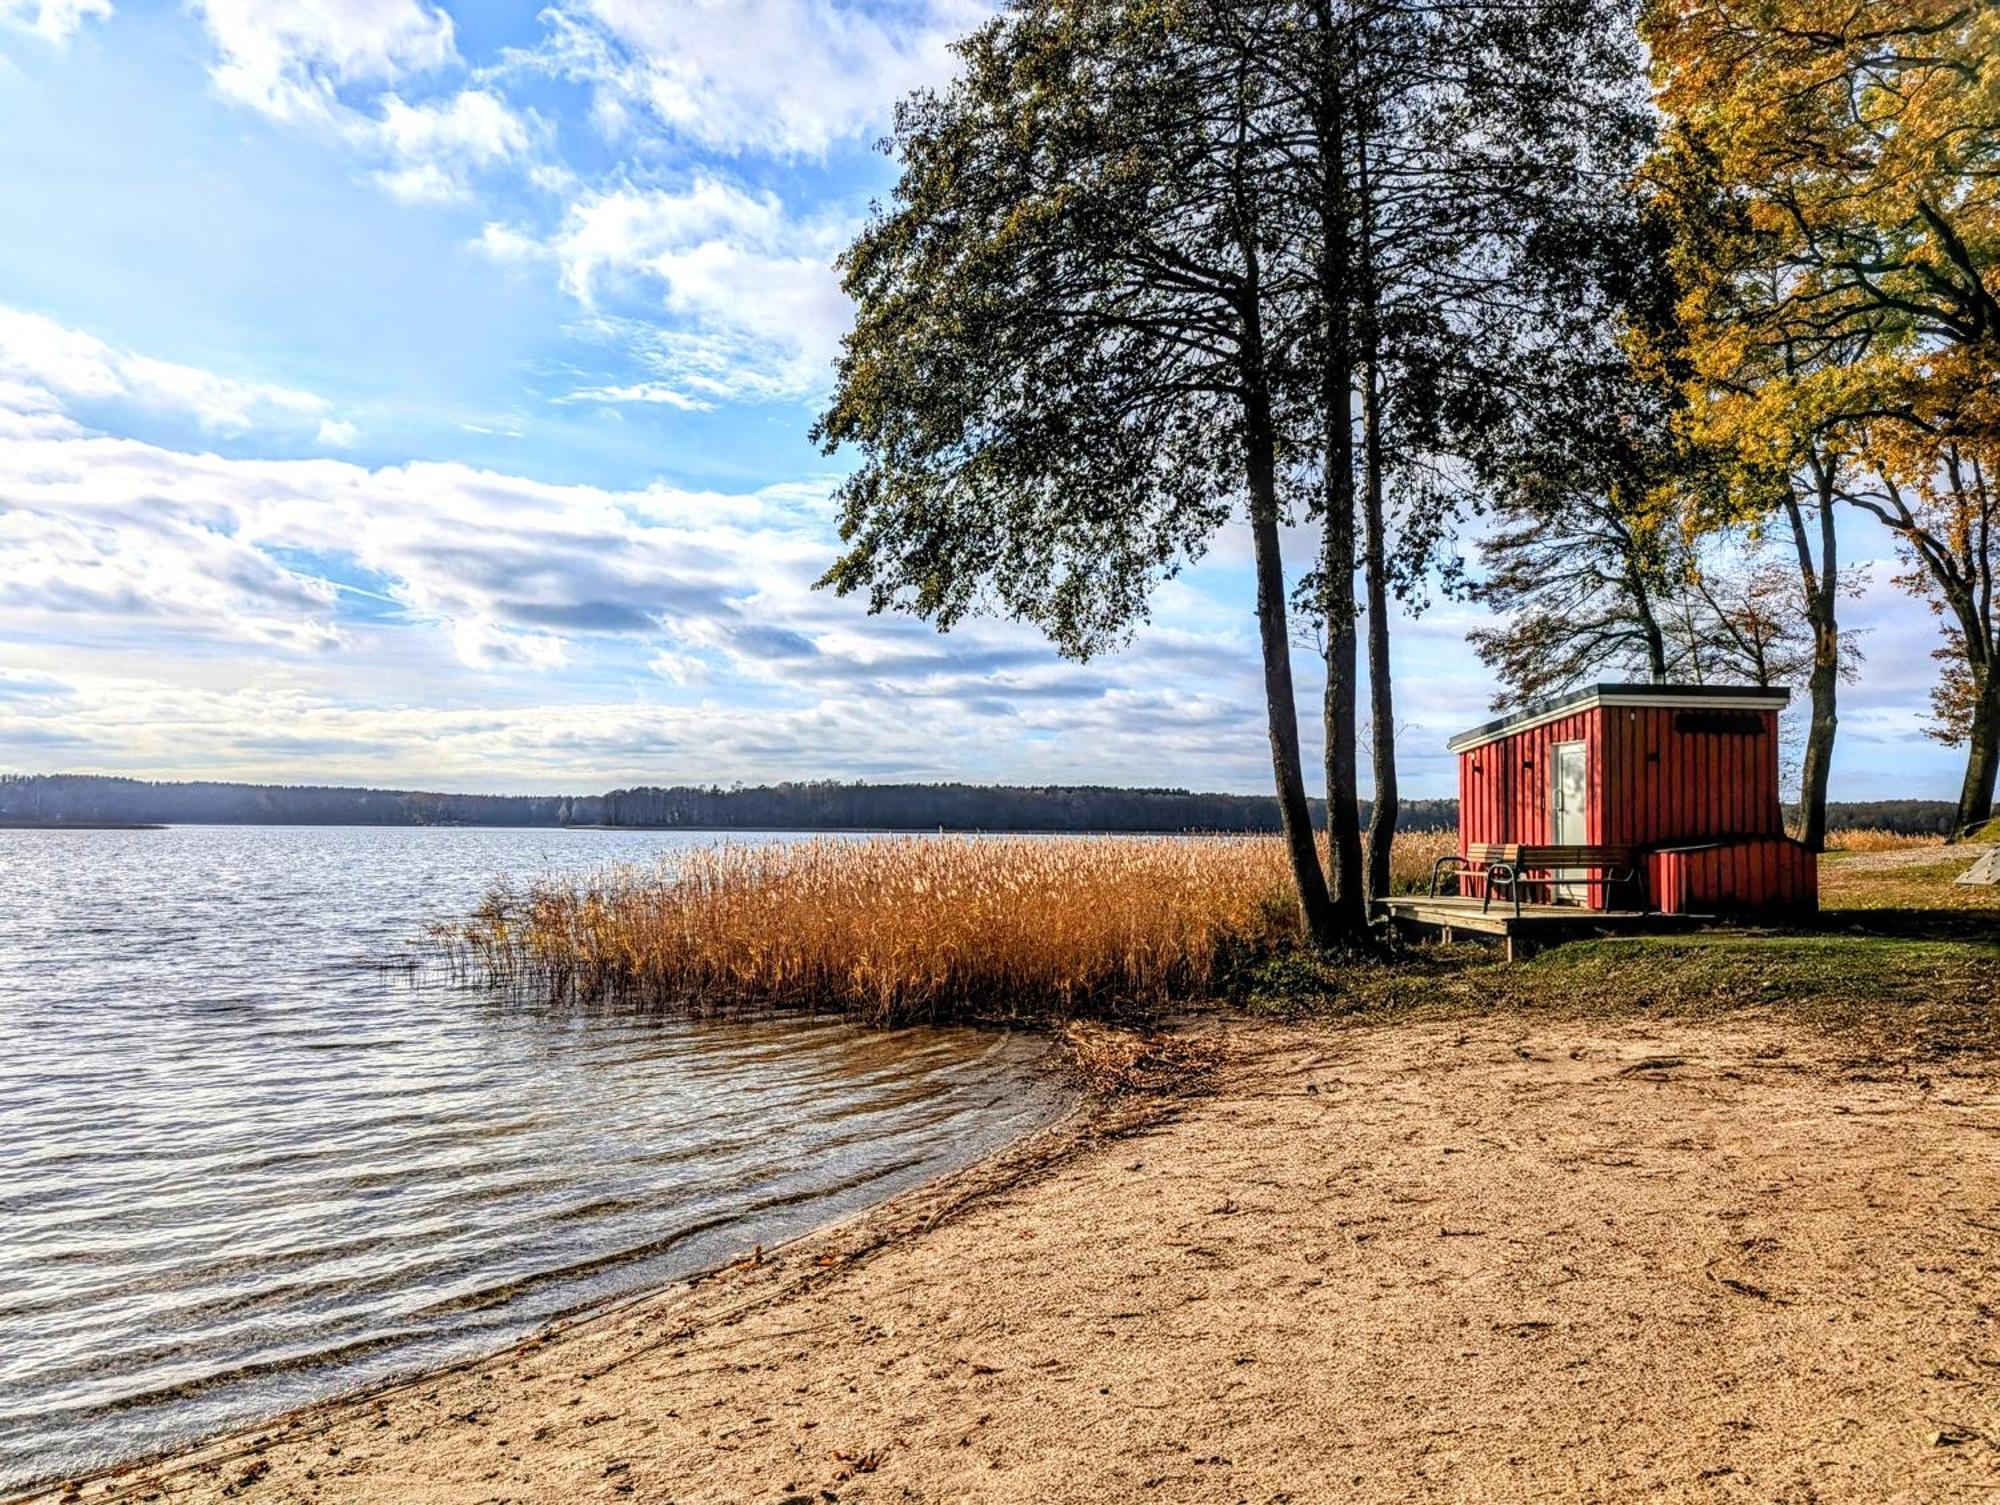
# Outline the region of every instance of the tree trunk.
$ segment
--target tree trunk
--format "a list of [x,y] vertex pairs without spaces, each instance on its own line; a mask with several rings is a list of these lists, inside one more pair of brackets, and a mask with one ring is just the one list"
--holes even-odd
[[1367,893],[1370,900],[1386,898],[1390,890],[1392,849],[1399,814],[1389,616],[1383,485],[1379,330],[1370,205],[1371,182],[1364,140],[1357,150],[1364,203],[1362,260],[1364,272],[1362,351],[1363,506],[1371,758],[1374,787],[1366,843]]
[[[1334,921],[1338,933],[1359,934],[1368,922],[1358,803],[1357,714],[1357,642],[1354,576],[1356,562],[1351,431],[1344,412],[1328,421],[1327,490],[1321,565],[1326,617],[1326,682],[1323,707],[1329,841]],[[1344,400],[1352,386],[1342,385],[1337,391]],[[1334,441],[1335,428],[1346,440],[1345,444]],[[1344,370],[1345,361],[1330,363]]]
[[1958,617],[1974,692],[1967,762],[1952,841],[1991,819],[2000,765],[2000,631],[1995,619],[1996,599],[1995,563],[2000,544],[1993,533],[2000,514],[1985,469],[1975,456],[1970,462],[1970,487],[1965,466],[1954,446],[1948,453],[1948,472],[1958,496],[1975,498],[1963,537],[1964,566],[1962,588],[1946,595]]
[[1649,678],[1653,684],[1665,684],[1668,674],[1665,638],[1653,607],[1650,589],[1636,571],[1629,571],[1627,577],[1628,585],[1646,646]]
[[1257,585],[1256,608],[1263,662],[1265,698],[1276,795],[1304,933],[1312,945],[1325,948],[1336,936],[1334,911],[1318,849],[1305,788],[1287,618],[1287,594],[1281,554],[1277,476],[1278,439],[1272,404],[1269,353],[1265,347],[1258,222],[1240,158],[1232,178],[1236,215],[1233,227],[1245,266],[1245,281],[1237,311],[1241,321],[1238,362],[1243,408],[1246,483]]
[[1291,862],[1305,933],[1316,946],[1327,946],[1336,935],[1333,907],[1317,848],[1303,776],[1287,617],[1287,597],[1281,557],[1275,477],[1275,447],[1268,399],[1254,380],[1246,405],[1247,481],[1257,589],[1256,606],[1263,660],[1265,697],[1275,785],[1283,835]]
[[2000,672],[1990,660],[1974,664],[1972,671],[1976,690],[1967,765],[1954,824],[1952,841],[1992,818],[1997,782],[2000,782]]
[[1980,464],[1972,460],[1969,486],[1964,460],[1955,447],[1947,447],[1943,463],[1960,507],[1966,509],[1943,528],[1921,524],[1893,480],[1880,476],[1887,505],[1857,497],[1856,504],[1888,525],[1927,570],[1942,606],[1956,618],[1972,687],[1967,762],[1950,840],[1991,818],[2000,754],[2000,625],[1996,621],[1995,560],[2000,548],[1993,529],[2000,512]]
[[1372,455],[1364,462],[1370,471],[1365,499],[1368,636],[1367,641],[1371,710],[1371,758],[1374,792],[1367,832],[1367,873],[1370,898],[1385,898],[1390,890],[1391,852],[1399,814],[1394,715],[1382,507],[1377,458]]
[[1320,148],[1320,220],[1323,237],[1319,270],[1325,342],[1322,394],[1325,441],[1321,581],[1326,633],[1326,681],[1323,710],[1333,922],[1336,935],[1349,937],[1365,933],[1369,913],[1358,810],[1356,603],[1353,577],[1356,569],[1351,294],[1351,237],[1347,177],[1346,103],[1341,79],[1342,61],[1328,6],[1319,7],[1322,46],[1315,126]]
[[1836,735],[1840,643],[1837,616],[1838,556],[1832,503],[1835,483],[1834,462],[1814,455],[1810,461],[1819,513],[1819,560],[1815,563],[1813,545],[1801,507],[1794,496],[1784,503],[1799,560],[1807,616],[1814,638],[1814,658],[1809,680],[1811,716],[1802,774],[1797,839],[1815,853],[1825,848],[1828,779]]

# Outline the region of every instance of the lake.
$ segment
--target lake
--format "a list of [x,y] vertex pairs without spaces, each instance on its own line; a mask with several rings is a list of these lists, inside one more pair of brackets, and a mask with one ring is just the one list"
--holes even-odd
[[551,830],[182,827],[148,831],[0,831],[0,1488],[142,1454],[387,1376],[504,1345],[558,1315],[724,1261],[962,1165],[1053,1115],[1062,1096],[1037,1069],[1043,1047],[1020,1037],[948,1028],[876,1033],[829,1021],[697,1022],[606,1008],[557,1009],[465,989],[405,966],[426,923],[464,915],[495,879],[660,859],[717,834]]

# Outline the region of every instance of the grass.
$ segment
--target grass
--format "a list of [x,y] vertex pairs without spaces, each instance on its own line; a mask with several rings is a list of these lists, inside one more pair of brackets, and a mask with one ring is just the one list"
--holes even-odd
[[1777,1011],[1807,1026],[1847,1037],[1864,1059],[1938,1061],[1966,1053],[2000,1055],[2000,889],[1954,884],[1977,854],[1929,841],[1872,841],[1827,854],[1821,865],[1822,912],[1811,926],[1723,926],[1691,933],[1588,939],[1555,946],[1511,967],[1482,944],[1410,947],[1385,965],[1345,965],[1297,955],[1263,962],[1244,991],[1250,1008],[1295,1017],[1440,1020],[1504,1010],[1529,1018],[1589,1015],[1711,1017],[1744,1010]]

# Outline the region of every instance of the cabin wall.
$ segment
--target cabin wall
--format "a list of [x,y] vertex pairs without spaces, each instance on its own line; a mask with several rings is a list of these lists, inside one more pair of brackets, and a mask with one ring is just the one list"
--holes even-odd
[[1672,707],[1622,707],[1615,704],[1586,710],[1478,746],[1459,755],[1461,849],[1474,842],[1546,842],[1550,840],[1550,768],[1556,743],[1579,741],[1586,743],[1591,805],[1588,825],[1592,844],[1644,847],[1723,838],[1782,835],[1776,711],[1756,711],[1762,734],[1676,731]]
[[[1816,904],[1816,868],[1810,855],[1784,838],[1780,796],[1777,710],[1749,710],[1761,728],[1758,733],[1676,729],[1676,716],[1693,708],[1622,706],[1613,701],[1496,739],[1459,754],[1460,854],[1474,843],[1547,843],[1552,841],[1551,778],[1555,744],[1580,741],[1586,744],[1589,844],[1651,849],[1721,842],[1700,854],[1655,855],[1645,860],[1650,903],[1676,913],[1810,909]],[[1587,901],[1594,908],[1630,901],[1593,887]],[[1484,884],[1468,876],[1461,891],[1483,896]]]
[[1639,847],[1731,837],[1782,835],[1776,710],[1749,711],[1762,727],[1762,734],[1675,730],[1676,709],[1669,707],[1622,707],[1614,704],[1603,708],[1604,790],[1604,843]]
[[[1601,775],[1600,737],[1603,712],[1590,708],[1485,744],[1460,755],[1460,854],[1474,843],[1512,843],[1545,844],[1552,840],[1552,774],[1556,744],[1572,742],[1586,743],[1587,816],[1588,844],[1600,844],[1605,803]],[[1588,908],[1606,908],[1608,890],[1595,886],[1586,889]],[[1461,882],[1461,893],[1484,898],[1484,881],[1467,875]]]
[[1556,744],[1584,741],[1590,800],[1588,841],[1599,844],[1605,802],[1601,779],[1600,734],[1603,713],[1595,707],[1482,745],[1460,755],[1460,853],[1473,843],[1548,843],[1551,839],[1551,774]]

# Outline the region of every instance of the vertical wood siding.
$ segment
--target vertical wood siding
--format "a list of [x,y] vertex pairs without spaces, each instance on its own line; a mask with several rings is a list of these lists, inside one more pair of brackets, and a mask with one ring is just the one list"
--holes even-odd
[[1810,913],[1817,908],[1817,862],[1814,854],[1790,838],[1777,836],[1745,839],[1709,846],[1657,850],[1647,857],[1648,890],[1656,909],[1669,914],[1749,914]]
[[[1673,707],[1625,706],[1614,701],[1491,741],[1459,755],[1460,853],[1471,843],[1546,843],[1553,840],[1551,775],[1556,744],[1582,741],[1586,747],[1589,843],[1647,849],[1721,841],[1720,855],[1648,865],[1659,881],[1700,896],[1698,908],[1711,902],[1741,909],[1794,908],[1816,901],[1816,874],[1810,857],[1783,840],[1778,767],[1778,712],[1758,709],[1763,734],[1676,730]],[[1599,908],[1613,899],[1598,887],[1588,901]],[[1465,891],[1482,892],[1475,879]],[[1656,889],[1654,903],[1669,890]]]
[[[1600,834],[1606,803],[1602,786],[1601,709],[1588,709],[1480,746],[1460,755],[1460,855],[1473,843],[1548,843],[1553,840],[1552,781],[1555,748],[1559,743],[1582,742],[1586,745],[1587,841],[1595,845],[1605,840]],[[1590,907],[1605,907],[1605,888],[1588,889]],[[1483,896],[1483,883],[1467,879],[1463,892]]]
[[1783,832],[1778,775],[1777,712],[1757,711],[1764,734],[1676,731],[1673,708],[1612,705],[1601,708],[1606,759],[1612,773],[1604,802],[1604,843],[1642,847],[1743,836],[1776,836]]

